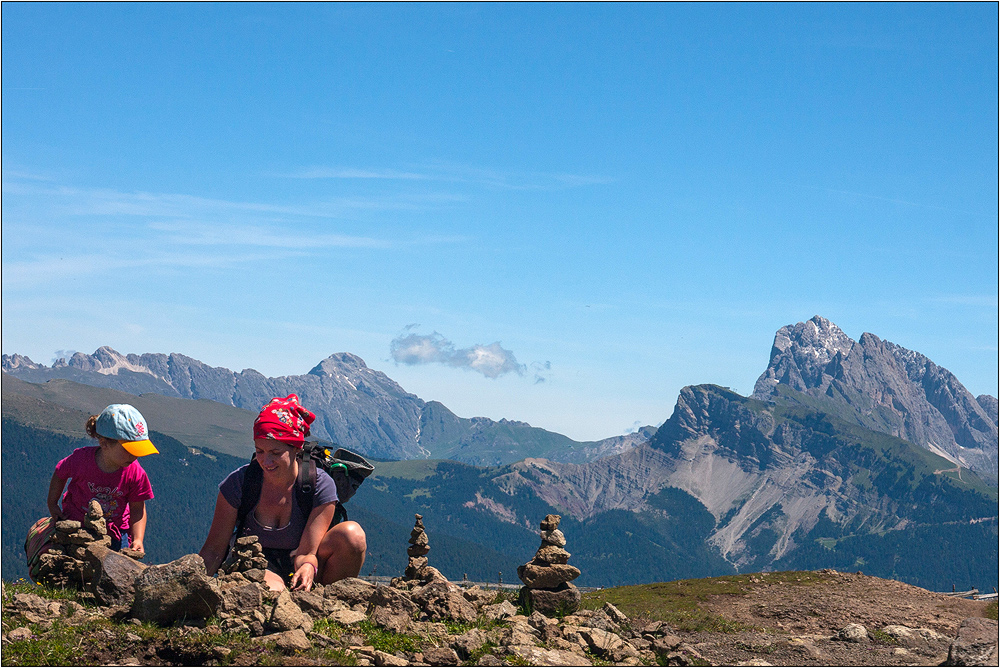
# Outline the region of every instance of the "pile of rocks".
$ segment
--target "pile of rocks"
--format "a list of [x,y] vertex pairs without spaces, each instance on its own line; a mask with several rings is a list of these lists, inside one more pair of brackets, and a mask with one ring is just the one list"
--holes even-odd
[[566,542],[565,536],[558,528],[561,519],[559,515],[549,514],[540,522],[541,536],[541,545],[532,560],[526,564],[518,567],[518,576],[525,585],[520,591],[520,603],[530,609],[538,611],[546,615],[572,613],[579,609],[582,597],[579,590],[570,582],[581,574],[580,570],[568,564],[570,553],[564,549]]
[[142,558],[143,554],[130,550],[115,552],[110,549],[112,540],[107,531],[107,525],[102,508],[97,500],[92,500],[83,521],[65,520],[57,521],[50,537],[51,547],[39,557],[38,574],[37,578],[40,583],[59,588],[73,587],[93,593],[101,604],[114,603],[125,594],[135,577],[144,567],[134,557]]
[[267,559],[264,555],[257,535],[251,535],[237,538],[219,570],[224,574],[243,573],[258,569],[262,571],[267,569]]
[[446,580],[442,574],[435,568],[428,565],[429,541],[423,522],[422,514],[415,514],[415,523],[409,539],[409,545],[407,549],[408,563],[402,580],[414,582],[428,582],[434,580]]

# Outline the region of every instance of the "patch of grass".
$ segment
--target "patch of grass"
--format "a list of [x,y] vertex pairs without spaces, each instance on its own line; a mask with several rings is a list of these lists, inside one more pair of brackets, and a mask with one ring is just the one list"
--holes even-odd
[[582,607],[596,610],[609,601],[630,617],[664,621],[681,631],[711,631],[729,633],[754,630],[746,625],[725,619],[702,608],[699,603],[707,602],[716,596],[744,596],[755,586],[779,583],[798,586],[810,586],[826,580],[829,576],[807,571],[787,571],[771,573],[748,574],[620,587],[584,593]]
[[476,665],[481,657],[490,654],[494,654],[496,647],[495,643],[486,642],[482,646],[471,652],[469,656],[463,665]]
[[983,616],[986,618],[994,620],[998,620],[998,600],[992,600],[987,606],[984,611]]
[[507,665],[520,666],[531,666],[532,664],[525,659],[519,656],[511,654],[503,657]]
[[37,584],[23,578],[9,583],[4,583],[4,604],[8,602],[15,593],[28,593],[37,595],[47,599],[56,600],[70,600],[79,602],[83,605],[93,605],[92,601],[86,597],[79,597],[80,592],[75,588],[58,588]]
[[398,651],[409,652],[418,651],[418,639],[412,636],[394,633],[378,627],[366,619],[357,625],[358,630],[365,639],[367,643],[376,649],[392,654]]

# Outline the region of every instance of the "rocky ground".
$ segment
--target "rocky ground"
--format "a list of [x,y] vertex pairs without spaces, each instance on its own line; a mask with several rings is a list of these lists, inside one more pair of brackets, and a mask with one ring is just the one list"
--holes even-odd
[[[3,598],[3,665],[786,665],[997,665],[996,603],[952,598],[889,580],[830,571],[748,575],[604,590],[584,595],[584,609],[559,618],[527,613],[501,592],[461,588],[445,581],[400,582],[390,588],[352,579],[309,592],[277,595],[262,591],[251,573],[197,582],[197,558],[191,555],[173,564],[173,575],[148,576],[136,586],[145,588],[132,604],[99,605],[92,595],[36,587],[29,584],[6,585]],[[208,618],[186,618],[177,611],[196,609],[183,597],[198,591]],[[163,589],[170,577],[184,588]]]

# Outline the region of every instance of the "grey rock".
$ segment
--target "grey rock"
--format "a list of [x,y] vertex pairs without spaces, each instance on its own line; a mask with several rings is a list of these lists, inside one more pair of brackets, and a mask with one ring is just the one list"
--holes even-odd
[[311,648],[311,644],[305,632],[300,628],[290,630],[272,634],[255,637],[252,641],[262,643],[273,642],[278,648],[286,652],[303,651]]
[[456,636],[451,642],[451,646],[462,660],[467,660],[469,656],[478,650],[488,642],[488,637],[483,631],[477,628],[473,628],[460,635]]
[[370,615],[370,619],[373,624],[394,633],[406,633],[411,625],[411,616],[397,609],[381,606],[376,606]]
[[337,599],[343,601],[349,605],[353,605],[359,603],[367,603],[376,590],[375,586],[368,582],[359,578],[346,578],[325,586],[323,593],[324,597]]
[[91,561],[95,562],[94,567],[95,576],[92,582],[91,590],[99,604],[108,606],[115,605],[123,605],[131,607],[134,599],[134,586],[136,580],[146,567],[137,561],[117,552],[103,547],[104,553],[99,557],[95,554],[96,550],[90,549]]
[[376,587],[370,596],[368,601],[371,607],[382,607],[390,609],[395,613],[402,613],[409,617],[417,615],[420,611],[419,606],[414,602],[409,594],[390,587]]
[[301,629],[305,632],[311,631],[313,626],[313,620],[308,614],[304,613],[301,609],[293,600],[288,590],[286,589],[280,592],[276,600],[269,619],[270,626],[280,631],[289,631],[297,629]]
[[553,590],[537,589],[525,587],[520,590],[520,601],[528,603],[533,610],[537,610],[546,615],[569,614],[578,610],[582,600],[582,596],[579,590],[571,583],[567,583]]
[[222,600],[221,609],[230,612],[240,612],[257,608],[263,603],[263,594],[260,586],[254,583],[247,583],[226,588],[221,590]]
[[423,650],[423,657],[425,662],[433,666],[457,666],[459,663],[459,657],[454,649],[450,647],[434,647]]
[[474,622],[477,617],[477,612],[475,607],[463,597],[461,591],[456,587],[445,582],[436,581],[414,590],[411,595],[412,599],[433,622],[448,619],[459,621]]
[[967,618],[961,623],[955,639],[950,645],[947,659],[944,665],[955,666],[998,666],[998,621],[982,618]]
[[206,618],[214,616],[222,604],[222,597],[217,583],[206,575],[204,563],[200,555],[190,554],[167,564],[147,567],[135,580],[135,598],[131,610],[132,616],[141,620],[170,625],[176,620]]
[[847,625],[839,631],[837,635],[838,639],[848,642],[855,643],[867,642],[869,639],[869,634],[866,628],[862,624],[853,623]]

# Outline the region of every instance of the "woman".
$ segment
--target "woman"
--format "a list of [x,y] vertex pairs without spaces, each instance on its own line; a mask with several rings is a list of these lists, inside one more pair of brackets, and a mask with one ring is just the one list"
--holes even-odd
[[[298,457],[315,416],[300,405],[296,394],[283,398],[273,398],[261,411],[254,423],[255,460],[264,473],[258,503],[245,519],[240,535],[257,535],[269,563],[264,578],[271,590],[288,588],[308,591],[315,583],[326,584],[359,574],[365,558],[366,538],[363,529],[355,522],[347,521],[330,527],[337,504],[336,485],[325,471],[318,469],[312,509],[308,516],[299,508],[295,487],[300,463]],[[221,484],[211,528],[200,553],[210,575],[217,571],[234,536],[248,464],[231,473]]]

